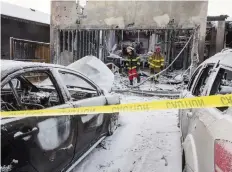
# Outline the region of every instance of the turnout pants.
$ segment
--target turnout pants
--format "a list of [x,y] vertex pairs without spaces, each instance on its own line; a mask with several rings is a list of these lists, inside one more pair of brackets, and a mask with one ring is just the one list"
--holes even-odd
[[136,69],[132,69],[128,71],[129,81],[130,81],[130,85],[133,85],[133,79],[136,78],[137,78],[137,81],[140,82],[140,78],[139,74],[138,74]]
[[[150,74],[153,75],[159,73],[157,72],[156,71],[154,68],[150,68]],[[157,82],[159,77],[160,76],[157,76],[152,79],[152,80]]]

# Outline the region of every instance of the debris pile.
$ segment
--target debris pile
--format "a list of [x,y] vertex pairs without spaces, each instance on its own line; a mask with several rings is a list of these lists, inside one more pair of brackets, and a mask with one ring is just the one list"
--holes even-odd
[[[175,71],[169,74],[163,75],[159,77],[159,83],[151,82],[153,81],[145,82],[144,84],[137,88],[130,88],[127,86],[129,82],[127,76],[124,76],[118,73],[114,75],[115,81],[114,79],[113,90],[114,92],[125,93],[123,94],[128,93],[139,94],[145,96],[156,96],[161,97],[178,98],[181,91],[186,88],[186,84],[183,82],[183,78],[182,74],[183,72],[182,70],[180,71]],[[148,75],[145,71],[143,76],[141,76],[141,81],[145,80],[149,75]]]

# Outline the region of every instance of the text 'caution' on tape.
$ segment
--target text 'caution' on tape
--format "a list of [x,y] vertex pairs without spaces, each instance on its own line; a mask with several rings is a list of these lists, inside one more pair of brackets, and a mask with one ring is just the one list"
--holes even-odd
[[156,110],[179,109],[198,108],[219,107],[223,107],[232,106],[232,94],[228,94],[226,95],[206,96],[202,97],[198,97],[179,99],[169,100],[165,100],[146,102],[133,103],[113,105],[100,106],[84,107],[75,108],[55,109],[32,110],[18,111],[13,111],[1,112],[1,118],[6,117],[22,117],[29,116],[27,117],[36,116],[51,116],[74,115],[81,115],[90,114],[107,113],[128,112],[149,111]]

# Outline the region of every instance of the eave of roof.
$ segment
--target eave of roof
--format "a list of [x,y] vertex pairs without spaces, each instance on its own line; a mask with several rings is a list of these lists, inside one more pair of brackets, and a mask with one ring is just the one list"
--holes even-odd
[[33,22],[39,24],[51,25],[50,24],[50,14],[45,13],[31,9],[27,8],[12,4],[4,2],[1,1],[1,16],[6,18],[10,18],[23,21]]

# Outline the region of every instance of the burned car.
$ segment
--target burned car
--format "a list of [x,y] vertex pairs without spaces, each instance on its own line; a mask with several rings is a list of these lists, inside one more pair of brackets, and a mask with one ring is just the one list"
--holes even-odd
[[[179,121],[182,135],[181,139],[183,150],[183,172],[210,172],[214,171],[216,172],[223,171],[232,172],[232,133],[231,135],[232,127],[232,107],[213,107],[211,108],[185,109],[179,110]],[[181,98],[217,95],[221,95],[232,94],[232,50],[230,49],[219,53],[208,59],[198,66],[191,78],[187,89],[182,93]],[[227,99],[226,102],[231,102],[231,99]]]
[[[55,171],[69,171],[98,144],[108,135],[112,135],[117,126],[118,114],[106,114],[100,113],[98,114],[89,114],[75,115],[38,117],[34,116],[28,117],[2,118],[1,121],[1,167],[2,171],[50,172]],[[105,64],[96,64],[101,60],[92,57],[88,57],[67,67],[57,65],[41,63],[22,62],[7,60],[1,60],[1,107],[2,111],[11,111],[26,110],[45,109],[74,108],[92,106],[100,106],[116,104],[120,103],[119,97],[115,95],[110,95],[110,82],[112,82],[112,77],[106,78],[107,74],[101,79],[97,74],[102,73],[90,65],[92,60],[97,67]],[[96,75],[90,79],[78,70],[85,72],[89,72],[93,71]],[[104,81],[106,84],[93,82],[94,79],[100,82]],[[110,71],[105,65],[105,69]],[[113,75],[108,73],[109,77]]]

